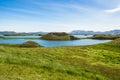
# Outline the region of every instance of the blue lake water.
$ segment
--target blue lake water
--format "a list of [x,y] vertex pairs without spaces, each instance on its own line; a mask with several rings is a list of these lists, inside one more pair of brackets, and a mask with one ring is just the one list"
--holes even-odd
[[4,36],[5,38],[18,39],[29,39],[40,38],[42,36]]
[[[34,38],[32,39],[36,38],[40,38],[42,36],[4,36],[5,38],[18,39],[31,39]],[[81,38],[92,37],[94,35],[73,35],[76,37]],[[1,34],[1,36],[2,36],[2,35]]]
[[101,43],[108,42],[112,40],[100,40],[90,39],[76,40],[62,41],[54,41],[44,40],[40,40],[26,39],[0,39],[0,44],[21,44],[25,42],[30,40],[33,41],[34,41],[43,46],[48,47],[61,46],[77,46],[90,45]]
[[94,35],[74,35],[75,37],[82,38],[92,37]]

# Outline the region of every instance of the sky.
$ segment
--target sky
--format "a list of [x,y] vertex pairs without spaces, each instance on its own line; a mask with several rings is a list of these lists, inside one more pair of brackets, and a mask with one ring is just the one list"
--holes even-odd
[[106,31],[116,29],[120,29],[120,0],[0,0],[0,31],[7,31],[26,32],[34,32],[38,31],[51,32],[69,32],[73,30],[85,30],[102,31]]

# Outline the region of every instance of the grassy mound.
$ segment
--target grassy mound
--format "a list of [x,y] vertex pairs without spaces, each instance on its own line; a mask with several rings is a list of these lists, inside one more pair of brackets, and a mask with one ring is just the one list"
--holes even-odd
[[116,39],[108,43],[105,43],[110,46],[115,46],[120,47],[120,38],[119,38],[117,39]]
[[41,39],[48,40],[72,40],[79,39],[69,34],[62,32],[60,33],[49,33],[42,36]]
[[92,38],[95,39],[115,39],[120,38],[120,34],[115,35],[111,35],[99,34],[95,34],[95,36],[94,34]]
[[39,47],[41,46],[37,43],[32,41],[28,41],[20,45],[20,47],[29,47],[27,48],[32,47]]
[[0,36],[0,39],[4,39],[4,37],[2,36]]

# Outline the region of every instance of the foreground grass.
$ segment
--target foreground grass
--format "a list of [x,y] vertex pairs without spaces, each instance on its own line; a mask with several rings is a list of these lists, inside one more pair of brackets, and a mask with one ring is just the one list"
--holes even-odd
[[116,40],[116,41],[108,43],[100,44],[91,46],[75,47],[60,47],[46,48],[42,47],[30,48],[23,48],[17,47],[10,45],[9,46],[5,45],[1,45],[0,48],[0,79],[3,80],[120,80],[120,46],[118,46],[118,43],[120,40]]

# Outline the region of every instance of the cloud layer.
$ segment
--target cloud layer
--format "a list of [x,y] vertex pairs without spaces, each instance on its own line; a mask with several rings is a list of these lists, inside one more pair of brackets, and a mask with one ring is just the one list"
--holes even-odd
[[117,7],[112,9],[106,10],[104,11],[108,13],[113,13],[120,12],[120,7]]
[[[119,3],[120,5],[120,0],[10,0],[12,1],[6,0],[1,0],[0,5],[0,19],[1,25],[0,23],[0,28],[2,27],[3,30],[11,30],[22,31],[23,29],[27,31],[32,31],[30,30],[38,31],[36,30],[43,31],[68,31],[76,29],[93,30],[98,30],[96,31],[103,30],[120,29],[120,23],[119,25],[120,17],[120,13],[119,15],[120,10]],[[115,6],[117,5],[118,7]],[[108,14],[109,13],[111,14]]]

